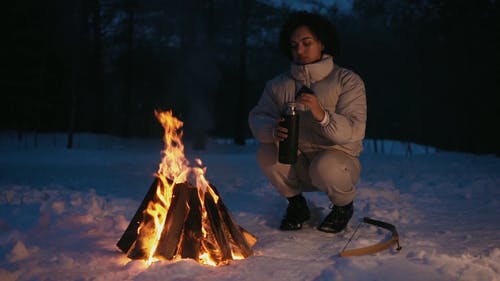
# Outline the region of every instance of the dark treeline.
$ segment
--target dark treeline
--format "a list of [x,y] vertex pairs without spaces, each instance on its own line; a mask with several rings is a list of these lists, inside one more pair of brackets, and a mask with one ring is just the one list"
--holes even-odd
[[[290,12],[287,8],[276,8],[255,0],[196,0],[174,1],[146,0],[57,0],[41,1],[27,0],[8,3],[4,26],[0,83],[2,94],[1,129],[17,131],[21,138],[26,132],[68,131],[68,147],[72,146],[72,135],[76,132],[94,132],[125,136],[160,136],[162,131],[153,114],[154,109],[171,109],[184,123],[185,136],[198,148],[202,148],[208,136],[232,138],[238,143],[251,136],[246,122],[247,114],[259,97],[266,81],[288,67],[288,60],[278,53],[276,43],[280,25]],[[449,150],[500,154],[500,141],[497,122],[500,110],[499,70],[499,2],[489,0],[467,1],[437,0],[356,0],[351,14],[343,14],[334,8],[316,4],[315,9],[337,22],[343,47],[335,62],[359,73],[366,82],[369,114],[367,137],[375,139],[393,139],[430,145]]]

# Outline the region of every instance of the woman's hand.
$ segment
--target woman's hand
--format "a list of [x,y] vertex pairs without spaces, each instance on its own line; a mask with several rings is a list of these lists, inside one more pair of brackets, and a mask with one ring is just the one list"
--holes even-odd
[[319,122],[321,122],[325,116],[325,112],[323,109],[316,96],[312,94],[307,93],[303,93],[297,98],[297,102],[301,103],[303,105],[308,109],[310,110],[315,120]]
[[280,126],[280,123],[284,121],[284,118],[281,118],[277,120],[277,124],[275,128],[273,130],[273,137],[275,140],[276,141],[281,141],[285,140],[288,136],[288,129]]

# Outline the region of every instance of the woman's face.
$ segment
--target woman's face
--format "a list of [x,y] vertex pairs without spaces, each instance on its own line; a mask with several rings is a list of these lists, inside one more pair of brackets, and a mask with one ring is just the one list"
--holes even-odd
[[291,52],[293,61],[298,64],[307,64],[315,62],[321,59],[322,53],[324,46],[313,34],[307,26],[300,26],[292,32],[290,40]]

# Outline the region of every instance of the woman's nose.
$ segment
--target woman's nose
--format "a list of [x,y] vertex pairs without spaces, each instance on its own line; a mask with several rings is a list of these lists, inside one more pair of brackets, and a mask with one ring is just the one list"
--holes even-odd
[[304,47],[303,46],[299,44],[298,46],[297,44],[296,50],[297,54],[303,54],[304,50]]

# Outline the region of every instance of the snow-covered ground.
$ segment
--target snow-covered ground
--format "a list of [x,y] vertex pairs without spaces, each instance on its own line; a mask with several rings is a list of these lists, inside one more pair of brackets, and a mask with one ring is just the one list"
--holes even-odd
[[[3,133],[0,137],[0,280],[296,280],[500,280],[500,159],[490,156],[443,152],[412,145],[412,156],[406,153],[407,146],[392,142],[385,142],[384,154],[372,153],[374,143],[367,141],[367,148],[361,159],[363,169],[353,218],[347,231],[337,235],[319,232],[314,228],[328,212],[329,203],[321,193],[306,193],[314,218],[298,232],[280,232],[277,228],[287,204],[260,173],[254,158],[255,144],[240,147],[214,140],[205,151],[185,151],[189,160],[199,156],[207,167],[207,178],[220,192],[224,201],[240,225],[258,237],[252,257],[217,268],[200,265],[191,260],[157,262],[148,267],[142,261],[130,260],[115,246],[147,191],[160,161],[161,140],[124,140],[107,136],[77,135],[74,150],[64,149],[64,136],[55,134],[39,136],[35,148],[33,136],[18,141],[13,134]],[[346,258],[337,257],[360,220],[364,215],[395,224],[400,232],[402,251],[387,250],[374,255]],[[362,224],[349,247],[358,247],[376,243],[390,237],[386,231]]]

